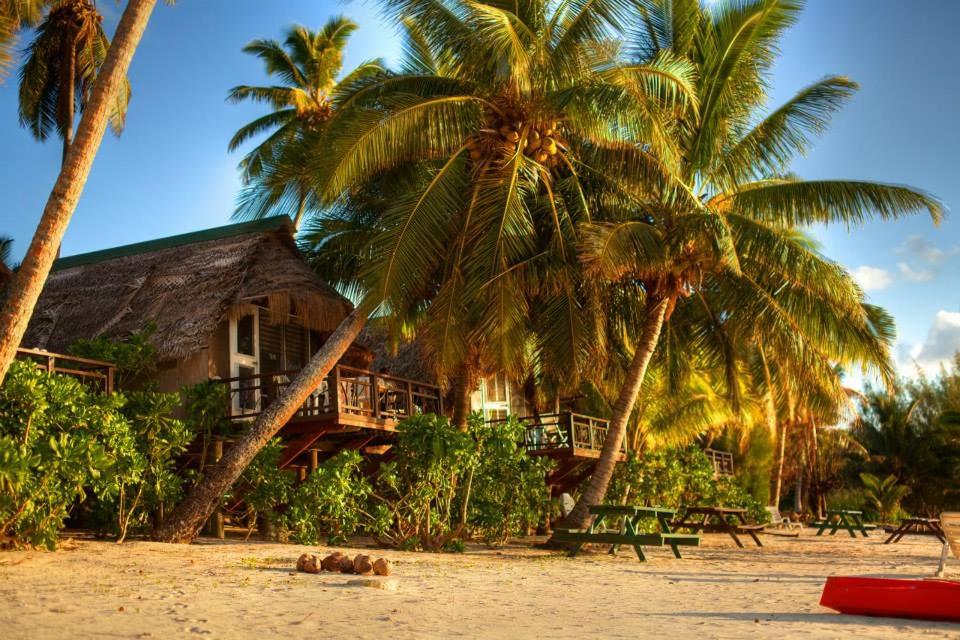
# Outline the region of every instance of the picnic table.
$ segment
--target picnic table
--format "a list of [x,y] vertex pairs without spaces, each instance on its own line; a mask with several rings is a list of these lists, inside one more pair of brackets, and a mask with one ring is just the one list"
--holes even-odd
[[902,519],[898,527],[890,533],[890,536],[885,540],[885,544],[896,543],[905,535],[909,533],[924,534],[932,534],[938,538],[941,543],[946,543],[946,536],[940,524],[940,520],[935,518],[927,518],[911,517]]
[[[681,558],[679,546],[699,546],[701,536],[697,535],[674,533],[669,523],[676,514],[675,510],[656,507],[636,507],[621,505],[593,505],[588,511],[596,517],[586,530],[576,529],[557,529],[554,534],[554,538],[561,542],[575,543],[569,553],[570,557],[576,556],[584,544],[610,544],[610,554],[616,554],[621,545],[628,545],[634,548],[640,561],[646,561],[642,546],[670,546],[676,558]],[[655,518],[661,531],[652,533],[640,533],[641,521],[648,518]],[[613,529],[607,525],[613,523]]]
[[[699,532],[710,533],[727,533],[740,548],[745,548],[737,534],[745,534],[750,536],[759,548],[763,546],[757,534],[765,529],[764,525],[749,524],[746,519],[746,509],[711,506],[684,507],[684,513],[682,518],[672,523],[674,529],[689,529],[695,533]],[[731,517],[736,521],[731,523]]]
[[826,516],[823,521],[811,523],[814,526],[818,526],[819,528],[816,535],[821,536],[827,528],[831,528],[830,535],[834,535],[841,528],[845,529],[851,537],[856,538],[856,533],[859,531],[864,537],[868,537],[868,530],[876,529],[876,526],[864,524],[861,511],[837,509],[838,510],[826,510]]

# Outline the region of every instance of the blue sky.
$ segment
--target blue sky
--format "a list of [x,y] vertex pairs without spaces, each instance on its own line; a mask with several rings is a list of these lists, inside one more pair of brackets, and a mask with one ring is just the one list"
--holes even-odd
[[[228,138],[240,126],[263,112],[256,106],[227,104],[224,99],[231,86],[264,80],[259,63],[239,50],[254,37],[280,37],[284,27],[297,22],[318,28],[330,14],[343,13],[361,24],[346,54],[347,68],[375,56],[395,60],[400,47],[392,26],[380,20],[372,3],[316,0],[182,0],[174,6],[159,5],[130,69],[133,97],[124,134],[104,141],[79,207],[64,240],[63,253],[69,255],[227,223],[239,184],[236,167],[239,155],[226,153]],[[952,0],[810,0],[800,22],[786,36],[775,72],[771,104],[780,103],[801,87],[827,74],[845,74],[861,83],[861,90],[810,154],[796,163],[793,170],[807,178],[857,178],[911,184],[939,196],[950,209],[960,204],[960,130],[954,121],[960,110],[960,43],[954,28],[960,21],[960,3]],[[902,373],[912,374],[916,362],[931,372],[960,345],[960,224],[952,215],[938,227],[922,216],[893,223],[872,223],[856,229],[831,228],[815,230],[827,254],[847,266],[868,290],[871,301],[888,308],[898,320],[897,356]],[[0,233],[15,237],[14,255],[24,252],[56,175],[60,153],[58,142],[37,143],[17,124],[15,76],[0,85],[0,148],[8,161],[0,175]],[[100,0],[111,31],[119,9],[111,0]]]

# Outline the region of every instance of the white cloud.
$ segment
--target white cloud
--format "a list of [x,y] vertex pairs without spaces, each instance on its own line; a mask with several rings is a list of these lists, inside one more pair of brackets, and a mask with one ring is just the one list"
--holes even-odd
[[893,282],[893,278],[889,271],[885,269],[863,265],[856,268],[851,271],[851,275],[864,291],[881,290],[890,286]]
[[957,351],[960,351],[960,312],[955,312],[940,310],[936,315],[930,328],[925,342],[912,348],[909,354],[911,362],[929,374],[936,374],[942,364],[949,365]]
[[900,262],[898,266],[900,273],[908,280],[914,282],[927,282],[932,281],[935,275],[933,271],[926,269],[914,269],[906,263]]
[[911,235],[896,249],[896,253],[910,255],[928,263],[938,263],[950,256],[960,255],[960,246],[954,246],[947,250],[942,249],[936,246],[924,237],[917,235]]

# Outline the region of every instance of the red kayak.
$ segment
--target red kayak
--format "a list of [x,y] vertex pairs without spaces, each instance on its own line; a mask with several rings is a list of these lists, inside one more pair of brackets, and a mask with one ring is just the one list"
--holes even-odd
[[960,622],[960,582],[934,579],[904,579],[836,576],[828,577],[819,604],[845,614]]

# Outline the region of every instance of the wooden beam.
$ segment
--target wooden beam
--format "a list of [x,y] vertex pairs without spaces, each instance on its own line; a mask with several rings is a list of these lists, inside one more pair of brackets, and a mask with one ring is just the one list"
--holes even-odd
[[309,448],[315,442],[322,436],[330,430],[326,428],[322,427],[288,442],[282,454],[278,465],[281,469],[286,467],[292,463],[295,459]]

